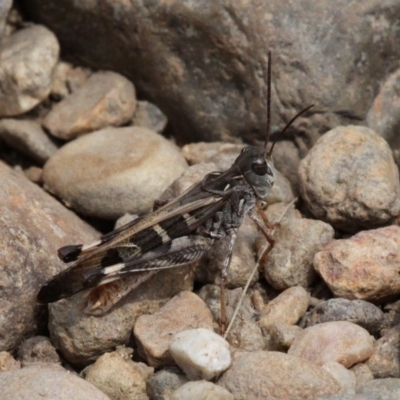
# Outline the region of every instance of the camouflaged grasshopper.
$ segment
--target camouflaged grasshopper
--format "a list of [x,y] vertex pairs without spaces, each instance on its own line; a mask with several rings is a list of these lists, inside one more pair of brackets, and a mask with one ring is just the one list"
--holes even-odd
[[[74,262],[71,266],[57,275],[40,290],[37,298],[39,303],[51,303],[92,287],[85,312],[91,314],[100,315],[106,312],[127,293],[162,269],[182,266],[199,260],[215,241],[227,236],[229,240],[228,250],[221,270],[221,331],[225,331],[226,317],[224,287],[238,228],[242,225],[243,217],[247,215],[255,222],[270,244],[268,251],[273,247],[273,241],[268,232],[267,221],[259,218],[256,205],[266,200],[274,183],[273,163],[271,157],[275,141],[268,152],[267,148],[270,126],[271,71],[271,55],[269,52],[268,59],[267,133],[264,146],[257,147],[249,146],[243,149],[231,167],[223,172],[214,172],[205,176],[201,182],[195,184],[182,194],[155,211],[134,220],[88,245],[74,245],[63,247],[58,250],[59,257],[65,262]],[[310,106],[298,113],[281,132],[282,134],[297,117],[313,106]]]

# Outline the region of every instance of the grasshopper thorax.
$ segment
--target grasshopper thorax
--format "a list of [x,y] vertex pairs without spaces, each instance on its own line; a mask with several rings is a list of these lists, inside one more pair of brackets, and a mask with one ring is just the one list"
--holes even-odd
[[249,146],[244,148],[234,163],[240,170],[247,183],[251,186],[257,198],[264,201],[269,194],[274,182],[273,166],[271,158],[265,153],[265,149],[262,147]]

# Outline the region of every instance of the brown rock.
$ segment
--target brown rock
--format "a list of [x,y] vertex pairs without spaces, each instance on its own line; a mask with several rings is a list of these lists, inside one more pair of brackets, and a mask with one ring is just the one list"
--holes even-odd
[[22,368],[21,367],[21,365],[20,361],[15,360],[11,353],[5,351],[1,351],[0,354],[0,373],[2,372],[14,370]]
[[32,109],[49,95],[51,88],[52,76],[59,54],[59,45],[54,34],[43,26],[37,25],[33,25],[23,29],[19,30],[3,41],[0,56],[0,74],[1,78],[0,87],[0,116],[16,116]]
[[314,266],[331,290],[336,296],[351,299],[356,299],[380,301],[386,298],[400,293],[400,278],[399,273],[400,269],[400,228],[395,225],[383,228],[361,232],[351,238],[334,241],[323,248],[314,258]]
[[147,360],[148,364],[154,367],[171,363],[172,359],[169,350],[169,346],[172,340],[174,334],[185,330],[198,328],[213,329],[211,312],[200,298],[196,295],[190,292],[185,291],[176,296],[167,303],[156,313],[152,315],[143,315],[138,318],[134,328],[134,333],[138,346],[138,350],[140,355]]
[[99,72],[92,74],[82,87],[56,105],[45,118],[43,121],[43,127],[49,131],[52,135],[64,140],[70,140],[82,134],[97,130],[111,126],[119,126],[131,120],[136,107],[135,89],[132,83],[124,77],[112,72]]
[[228,149],[236,149],[240,152],[237,145],[231,143],[219,142],[197,142],[195,143],[189,143],[182,147],[182,153],[190,165],[197,164],[203,162],[212,158],[222,151]]
[[131,127],[124,128],[109,128],[86,135],[64,146],[46,163],[43,173],[43,179],[47,188],[62,199],[65,204],[84,214],[109,219],[114,219],[128,212],[142,214],[152,209],[154,201],[159,198],[161,194],[171,182],[183,173],[187,167],[185,160],[173,144],[161,136],[143,128]]
[[345,394],[347,393],[351,394],[355,394],[356,382],[356,378],[353,372],[349,370],[341,364],[335,361],[330,362],[326,363],[321,367],[332,375],[341,387],[341,393]]
[[135,126],[143,127],[149,129],[158,133],[162,133],[165,128],[167,124],[167,118],[158,107],[151,103],[146,101],[138,101],[136,109],[133,117],[132,124]]
[[366,330],[352,323],[343,321],[332,322],[322,323],[305,329],[297,335],[289,350],[288,354],[291,355],[304,358],[320,366],[328,362],[333,361],[339,362],[347,368],[357,363],[365,361],[372,353],[374,339]]
[[299,286],[295,286],[286,290],[272,300],[263,307],[261,311],[261,317],[259,323],[260,326],[266,328],[273,326],[279,323],[290,325],[295,325],[304,314],[305,314],[310,303],[310,295],[305,289]]
[[3,35],[5,30],[5,26],[7,15],[12,5],[12,0],[4,0],[0,5],[0,43],[3,38]]
[[306,400],[311,400],[323,395],[336,393],[340,391],[340,386],[336,381],[328,372],[306,360],[277,352],[258,351],[256,352],[244,353],[238,354],[231,367],[222,377],[217,383],[225,388],[235,395],[235,400],[256,400],[261,399],[276,400],[287,399]]
[[133,362],[130,358],[124,357],[117,351],[111,353],[107,353],[98,358],[96,362],[85,369],[83,374],[86,380],[92,384],[112,399],[115,400],[147,400],[149,399],[146,393],[146,380],[153,374],[154,370],[143,363]]
[[400,336],[400,324],[391,329],[383,336],[375,342],[373,352],[371,356],[366,363],[372,372],[375,379],[388,378],[400,378],[400,350],[399,346]]
[[337,127],[321,137],[306,157],[301,161],[299,169],[301,194],[308,208],[315,217],[331,223],[334,227],[350,232],[354,232],[363,228],[372,228],[384,225],[391,221],[400,214],[400,192],[399,173],[388,144],[371,129],[357,126]]
[[360,363],[353,366],[350,370],[354,373],[356,380],[356,391],[357,393],[359,389],[364,383],[374,379],[372,372],[368,366],[364,363]]
[[28,120],[6,119],[0,120],[0,139],[5,141],[9,146],[29,156],[40,164],[44,164],[57,150],[56,146],[43,131],[38,123]]
[[28,339],[22,343],[18,350],[18,357],[24,366],[34,363],[38,362],[47,363],[60,364],[61,362],[60,358],[54,347],[50,342],[49,338],[42,336],[36,336]]
[[171,400],[230,400],[234,400],[234,396],[232,394],[222,387],[207,381],[197,381],[193,382],[188,382],[172,393]]
[[2,246],[0,254],[0,299],[2,319],[0,325],[0,350],[11,350],[23,340],[35,333],[39,319],[37,314],[40,309],[36,303],[36,295],[41,285],[58,272],[66,267],[57,257],[57,248],[72,242],[79,243],[92,240],[96,232],[90,227],[37,186],[29,181],[22,175],[18,174],[0,162],[0,179],[2,186],[0,193],[1,214],[0,219],[0,235]]

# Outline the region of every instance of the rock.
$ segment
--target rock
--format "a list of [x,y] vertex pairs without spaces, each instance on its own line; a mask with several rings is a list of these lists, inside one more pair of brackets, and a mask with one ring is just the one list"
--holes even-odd
[[41,185],[42,183],[42,177],[43,169],[35,166],[32,166],[25,170],[24,169],[24,174],[27,179],[36,184]]
[[41,309],[36,303],[36,296],[40,287],[58,272],[65,268],[65,264],[60,261],[57,256],[57,248],[72,242],[91,241],[96,232],[90,227],[36,185],[31,183],[21,174],[15,172],[0,161],[0,180],[2,187],[0,194],[1,213],[0,218],[0,230],[2,238],[2,249],[0,253],[0,302],[1,306],[0,339],[0,350],[13,350],[25,339],[35,334],[39,325],[43,324]]
[[67,62],[63,61],[59,61],[56,66],[54,72],[51,93],[51,98],[55,99],[59,101],[65,98],[71,94],[79,90],[84,84],[88,78],[91,74],[91,70],[76,66],[76,67]]
[[353,300],[353,301],[341,298],[335,298],[320,303],[314,308],[306,314],[302,322],[303,327],[307,327],[326,322],[335,321],[346,321],[354,323],[366,329],[373,335],[378,335],[385,322],[385,315],[378,307],[368,302],[361,300]]
[[390,226],[374,230],[363,231],[348,239],[337,240],[329,244],[314,256],[314,266],[335,296],[350,299],[368,300],[378,302],[400,293],[400,228],[396,226]]
[[0,3],[0,42],[2,41],[6,23],[7,15],[12,5],[12,0],[5,0]]
[[372,372],[368,366],[364,363],[360,363],[353,366],[350,370],[354,373],[356,380],[356,391],[357,393],[359,389],[364,383],[374,379]]
[[187,166],[185,161],[175,146],[161,136],[143,128],[131,127],[124,128],[109,128],[86,135],[64,146],[46,163],[43,173],[43,179],[48,190],[60,197],[66,204],[75,210],[84,214],[109,219],[114,219],[128,212],[142,214],[152,209],[153,204],[170,183],[184,172]]
[[364,328],[349,322],[340,321],[328,322],[319,324],[305,329],[297,335],[288,352],[289,355],[301,357],[321,366],[328,362],[335,361],[347,367],[365,361],[373,353],[373,344],[374,340]]
[[146,393],[146,381],[153,373],[155,370],[142,363],[133,362],[130,358],[124,357],[117,352],[107,353],[98,358],[96,362],[88,367],[84,371],[84,378],[112,399],[115,400],[130,400],[130,399],[145,400],[149,399]]
[[377,399],[368,397],[364,395],[358,394],[345,394],[341,393],[339,394],[331,395],[319,397],[313,400],[379,400]]
[[[277,130],[299,110],[309,104],[316,104],[309,118],[300,118],[295,125],[302,132],[296,139],[304,147],[314,142],[318,134],[334,126],[364,119],[378,89],[379,82],[397,67],[400,51],[396,37],[397,17],[400,5],[393,0],[384,3],[380,0],[341,2],[305,0],[301,2],[270,1],[257,3],[255,7],[249,7],[247,2],[234,2],[222,0],[217,5],[202,7],[194,1],[171,1],[166,9],[163,3],[108,3],[104,6],[98,2],[86,3],[67,0],[23,0],[21,4],[24,12],[33,20],[42,22],[53,29],[69,53],[89,65],[114,70],[131,79],[146,98],[154,100],[168,117],[180,142],[227,140],[241,136],[247,141],[257,138],[263,140],[266,132],[266,54],[269,49],[274,54],[273,69],[273,131]],[[348,8],[343,13],[343,3]],[[330,20],[328,25],[319,23]],[[191,51],[175,51],[184,48]]]
[[305,158],[301,161],[299,169],[301,195],[311,213],[317,218],[330,223],[336,228],[351,232],[355,232],[361,229],[369,229],[387,224],[400,214],[400,192],[399,173],[388,144],[371,129],[358,126],[336,127],[321,137]]
[[131,120],[136,107],[135,89],[132,83],[121,75],[109,71],[93,73],[82,86],[82,87],[54,106],[53,108],[43,120],[43,127],[47,130],[54,136],[64,140],[70,140],[82,134],[113,126],[120,126]]
[[366,364],[369,367],[373,374],[374,378],[378,379],[387,378],[400,378],[400,350],[399,346],[400,336],[400,324],[391,329],[383,336],[375,342],[373,352]]
[[34,25],[20,30],[4,40],[2,44],[2,49],[0,53],[0,116],[4,117],[20,115],[32,109],[48,96],[51,89],[52,79],[52,75],[59,56],[59,45],[54,34],[43,26],[37,25]]
[[182,153],[189,164],[192,165],[207,161],[215,157],[217,158],[219,153],[225,150],[229,150],[234,149],[235,153],[238,151],[237,155],[243,146],[238,147],[237,145],[231,143],[221,142],[198,142],[186,144],[182,148]]
[[261,317],[259,323],[260,327],[267,328],[279,324],[295,325],[304,314],[305,314],[310,303],[310,295],[305,289],[299,286],[295,286],[286,290],[272,300],[263,307],[261,311]]
[[[274,236],[275,244],[265,261],[263,266],[265,279],[277,290],[283,290],[295,286],[309,287],[314,282],[316,275],[313,265],[313,259],[315,254],[327,244],[333,240],[334,232],[331,226],[321,221],[307,219],[293,218],[289,218],[286,220],[282,220],[278,229],[276,229]],[[308,235],[303,235],[305,231]]]
[[[254,308],[250,299],[249,295],[245,295],[234,322],[227,336],[227,340],[233,348],[243,351],[251,351],[264,350],[267,346],[266,340],[261,330],[256,322],[258,316],[258,312]],[[205,285],[200,290],[198,294],[204,301],[210,309],[213,315],[215,321],[220,321],[220,287],[216,285]],[[243,292],[243,288],[239,288],[232,290],[227,290],[226,295],[226,301],[227,321],[230,322]],[[219,325],[214,327],[219,330]]]
[[51,304],[49,308],[49,328],[52,341],[56,347],[69,362],[75,365],[84,366],[94,361],[103,353],[113,351],[117,345],[128,345],[132,335],[132,330],[138,317],[143,314],[152,313],[173,296],[183,290],[188,290],[192,288],[193,281],[185,278],[187,274],[187,267],[161,271],[131,292],[106,314],[99,316],[85,314],[84,310],[87,303],[87,294],[82,292],[70,298]]
[[177,364],[185,373],[189,380],[195,380],[199,379],[210,380],[216,377],[229,368],[231,362],[231,358],[229,350],[229,343],[220,336],[212,331],[202,328],[183,331],[175,334],[169,346],[169,350],[173,359]]
[[175,391],[172,395],[171,400],[230,400],[234,400],[234,396],[229,392],[225,389],[217,385],[210,382],[202,381],[198,381],[194,382],[189,382],[185,384]]
[[377,379],[367,382],[360,388],[358,393],[366,396],[368,400],[370,399],[377,400],[395,400],[399,399],[400,393],[400,379],[392,378],[388,378],[384,379]]
[[400,142],[397,133],[400,121],[399,117],[400,107],[400,69],[398,69],[391,74],[390,74],[380,88],[380,90],[368,112],[366,120],[368,126],[385,139],[389,144],[394,153],[397,164],[399,163],[399,158]]
[[15,360],[11,353],[5,351],[1,351],[0,354],[0,373],[7,371],[15,370],[21,368],[21,364],[20,361]]
[[57,150],[56,146],[43,131],[38,123],[28,120],[6,119],[2,119],[0,122],[0,139],[7,143],[11,147],[30,157],[41,165],[45,163]]
[[277,323],[269,327],[268,328],[268,333],[271,337],[271,343],[268,349],[273,350],[285,352],[289,349],[293,342],[295,338],[302,330],[299,326],[295,325],[290,325]]
[[150,399],[155,400],[170,400],[174,391],[179,388],[184,384],[188,382],[188,380],[181,370],[177,367],[173,366],[171,367],[167,367],[157,372],[147,380],[147,393]]
[[342,389],[341,391],[342,393],[355,394],[356,382],[356,378],[353,372],[349,370],[342,365],[334,361],[325,364],[321,367],[332,375],[340,385]]
[[29,399],[47,399],[68,400],[72,399],[77,400],[111,400],[108,396],[86,381],[66,371],[61,367],[36,364],[27,368],[0,373],[0,390],[2,394],[2,400],[13,400],[18,399],[22,400]]
[[44,363],[61,364],[60,358],[54,347],[50,342],[49,338],[42,336],[36,336],[28,339],[22,343],[18,350],[18,357],[24,366],[34,363],[40,362]]
[[268,205],[281,202],[288,203],[292,201],[295,197],[289,180],[274,167],[273,173],[274,171],[274,177],[275,181],[270,193],[269,194],[266,201]]
[[231,367],[222,377],[217,383],[233,393],[235,400],[254,400],[259,399],[278,400],[286,398],[299,400],[306,399],[313,399],[319,396],[336,393],[340,391],[340,386],[336,381],[328,372],[304,359],[277,352],[256,351],[258,352],[253,352],[238,354],[234,360]]
[[167,124],[167,118],[158,107],[151,103],[146,101],[138,101],[137,104],[136,110],[133,117],[132,124],[135,126],[143,127],[149,129],[158,133],[162,133],[165,128]]
[[143,315],[138,318],[134,327],[134,334],[137,342],[139,354],[146,359],[148,364],[155,367],[169,363],[173,360],[168,349],[174,334],[185,330],[197,328],[204,328],[212,330],[212,316],[210,311],[198,296],[188,291],[180,293],[163,306],[158,312],[152,315]]

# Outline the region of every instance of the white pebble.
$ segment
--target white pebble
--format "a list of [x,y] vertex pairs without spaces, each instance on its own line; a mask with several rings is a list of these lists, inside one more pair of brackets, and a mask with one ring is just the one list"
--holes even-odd
[[231,359],[228,342],[218,335],[210,330],[200,328],[198,329],[187,330],[176,334],[169,348],[171,354],[178,366],[184,371],[188,378],[192,380],[201,379],[210,380],[225,371],[230,365]]

